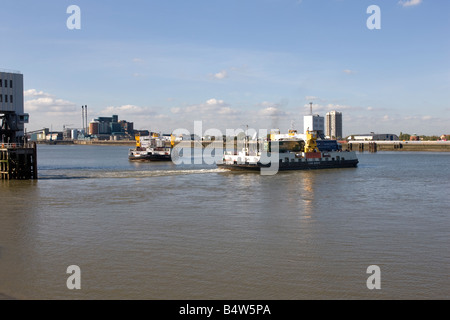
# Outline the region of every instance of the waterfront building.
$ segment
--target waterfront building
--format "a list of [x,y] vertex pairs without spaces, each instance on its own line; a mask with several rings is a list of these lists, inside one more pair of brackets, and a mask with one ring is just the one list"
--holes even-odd
[[350,141],[399,141],[399,137],[395,134],[376,134],[373,132],[369,133],[371,134],[357,134],[349,136],[348,139]]
[[319,137],[320,136],[324,134],[324,117],[320,116],[317,114],[312,114],[308,115],[304,115],[304,132],[305,133],[305,135],[307,130],[312,131],[316,131],[319,133]]
[[29,115],[24,112],[23,76],[24,75],[17,71],[9,71],[0,69],[0,120],[1,124],[0,129],[0,135],[3,143],[21,143],[24,139],[24,127],[27,122],[28,124]]
[[333,111],[326,113],[326,129],[325,134],[332,139],[341,139],[343,135],[342,132],[342,113],[337,111]]
[[133,123],[122,120],[119,121],[117,115],[113,115],[112,117],[99,117],[92,120],[89,124],[89,134],[92,135],[99,136],[122,135],[126,134],[130,136],[134,135]]

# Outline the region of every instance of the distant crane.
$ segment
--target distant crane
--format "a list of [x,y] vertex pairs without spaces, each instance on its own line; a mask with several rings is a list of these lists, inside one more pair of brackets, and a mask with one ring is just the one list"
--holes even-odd
[[73,126],[73,124],[63,124],[63,131],[65,131],[66,130],[66,126]]

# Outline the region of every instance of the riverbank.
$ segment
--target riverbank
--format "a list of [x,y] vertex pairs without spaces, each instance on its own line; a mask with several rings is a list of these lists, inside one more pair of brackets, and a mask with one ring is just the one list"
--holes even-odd
[[[428,152],[450,152],[450,141],[375,141],[377,147],[377,151],[414,151],[421,152],[419,151]],[[107,140],[103,141],[99,140],[63,140],[61,141],[56,141],[36,142],[39,144],[62,145],[86,145],[119,146],[128,146],[132,147],[135,146],[135,141],[131,140]],[[224,143],[219,141],[215,142],[207,141],[199,142],[201,141],[183,141],[176,144],[179,147],[204,148],[208,146],[211,148],[218,148],[222,145],[224,149],[228,146]],[[367,141],[359,141],[357,142],[341,142],[343,151],[349,149],[350,143],[352,146],[352,150],[359,150],[359,145],[364,144],[364,151],[369,151],[369,143],[374,143]]]
[[108,145],[115,146],[119,145],[130,146],[135,146],[135,141],[133,140],[104,140],[106,141],[98,140],[57,140],[55,141],[39,141],[35,142],[38,144],[53,145]]
[[[404,151],[427,152],[450,152],[450,141],[375,141],[377,151]],[[221,146],[222,142],[194,142],[184,141],[179,144],[180,147],[189,147],[190,144],[192,148],[193,147],[204,147],[217,148]],[[359,145],[362,144],[364,145],[364,151],[369,151],[369,141],[362,141],[360,142],[351,142],[353,143],[344,142],[340,142],[343,150],[351,149],[349,147],[350,143],[352,145],[352,150],[357,151],[359,150]],[[223,143],[224,150],[227,146],[226,143]]]
[[375,143],[376,145],[376,151],[405,151],[428,152],[450,152],[450,141],[377,141],[373,142],[365,141],[359,141],[357,142],[343,143],[341,142],[343,150],[349,149],[357,151],[362,143],[364,146],[364,151],[369,151],[369,145]]
[[118,146],[116,145],[123,146],[134,146],[136,145],[136,141],[132,140],[74,140],[73,143],[79,145],[105,145]]

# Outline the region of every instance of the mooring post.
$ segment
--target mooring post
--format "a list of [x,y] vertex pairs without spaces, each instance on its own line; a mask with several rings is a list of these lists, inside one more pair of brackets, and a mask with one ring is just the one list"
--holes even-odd
[[37,147],[36,142],[33,142],[33,157],[32,161],[33,169],[33,179],[37,180],[38,179],[37,164]]

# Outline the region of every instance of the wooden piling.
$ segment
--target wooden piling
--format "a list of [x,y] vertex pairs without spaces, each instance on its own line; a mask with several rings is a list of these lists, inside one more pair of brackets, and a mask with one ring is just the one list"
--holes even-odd
[[360,152],[364,152],[364,143],[360,143],[359,146],[359,150]]
[[378,152],[377,151],[377,146],[376,142],[369,142],[369,152],[374,153]]
[[19,146],[15,144],[3,144],[0,150],[0,174],[2,180],[10,180],[14,179],[21,180],[36,179],[38,178],[37,167],[37,149],[35,143],[31,145]]

